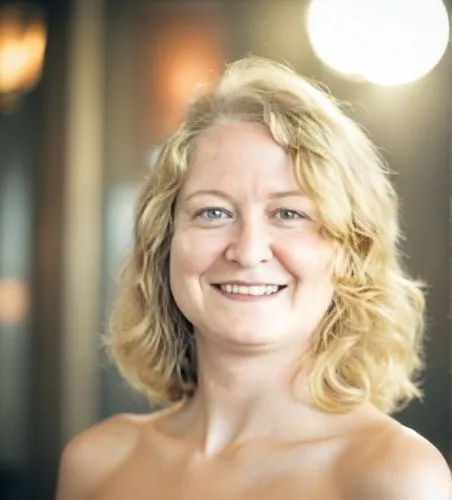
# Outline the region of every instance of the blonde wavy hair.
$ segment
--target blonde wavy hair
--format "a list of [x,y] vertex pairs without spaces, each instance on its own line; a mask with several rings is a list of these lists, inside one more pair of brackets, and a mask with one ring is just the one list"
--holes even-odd
[[271,133],[275,141],[291,154],[295,176],[301,187],[314,201],[321,215],[323,235],[336,243],[333,278],[335,291],[332,303],[313,336],[310,352],[309,388],[316,406],[330,412],[345,412],[364,402],[370,402],[386,413],[393,412],[421,394],[418,384],[418,375],[422,366],[422,348],[424,301],[421,283],[411,279],[401,265],[397,197],[389,179],[389,172],[378,151],[365,134],[341,109],[331,96],[284,65],[254,57],[248,57],[229,65],[216,88],[200,96],[190,105],[184,122],[164,144],[152,172],[144,182],[136,208],[133,244],[120,276],[117,300],[112,311],[109,340],[110,350],[121,372],[133,387],[147,395],[152,402],[169,404],[191,396],[196,388],[196,355],[193,328],[175,304],[169,284],[169,263],[175,201],[184,180],[197,139],[211,124],[233,120],[260,123]]

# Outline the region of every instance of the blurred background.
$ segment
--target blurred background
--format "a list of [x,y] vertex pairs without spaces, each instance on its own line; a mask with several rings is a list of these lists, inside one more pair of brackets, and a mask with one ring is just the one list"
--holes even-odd
[[158,151],[158,145],[179,122],[187,104],[200,84],[215,82],[227,62],[251,53],[288,62],[299,72],[325,84],[337,98],[347,101],[349,114],[365,127],[394,170],[394,181],[401,200],[402,227],[406,236],[404,251],[409,271],[429,283],[427,365],[424,380],[425,398],[395,416],[435,444],[450,463],[451,443],[451,351],[450,320],[451,276],[451,166],[450,141],[452,129],[451,78],[448,13],[452,5],[436,0],[339,0],[213,0],[209,1],[93,0],[39,0],[27,2],[0,1],[0,497],[4,499],[53,499],[59,456],[70,437],[99,420],[120,412],[148,412],[147,402],[126,388],[102,351],[100,337],[105,331],[118,265],[130,241],[133,203],[139,186]]

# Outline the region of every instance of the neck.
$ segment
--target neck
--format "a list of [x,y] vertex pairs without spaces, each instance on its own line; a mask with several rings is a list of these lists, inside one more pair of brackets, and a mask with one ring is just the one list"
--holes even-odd
[[265,352],[246,353],[227,349],[206,341],[199,337],[197,344],[198,366],[198,387],[194,397],[188,404],[184,413],[191,437],[199,444],[203,455],[213,455],[229,445],[238,444],[257,439],[292,439],[296,433],[300,431],[300,422],[306,431],[311,422],[319,422],[319,410],[314,409],[306,387],[306,379],[300,378],[296,386],[301,388],[295,397],[291,382],[299,353],[292,346]]

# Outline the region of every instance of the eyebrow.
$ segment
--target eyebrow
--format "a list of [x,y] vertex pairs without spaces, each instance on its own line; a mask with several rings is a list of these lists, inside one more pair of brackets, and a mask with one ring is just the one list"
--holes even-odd
[[298,190],[293,190],[291,191],[286,191],[270,193],[269,197],[274,199],[278,199],[288,197],[306,197],[306,196],[302,191]]
[[[212,195],[228,199],[232,198],[228,194],[220,190],[214,189],[206,189],[202,190],[198,190],[188,195],[185,199],[186,202],[196,196],[203,195]],[[275,192],[269,194],[269,198],[274,199],[279,199],[289,197],[301,197],[305,198],[306,196],[301,191],[297,190],[293,190],[289,191]]]

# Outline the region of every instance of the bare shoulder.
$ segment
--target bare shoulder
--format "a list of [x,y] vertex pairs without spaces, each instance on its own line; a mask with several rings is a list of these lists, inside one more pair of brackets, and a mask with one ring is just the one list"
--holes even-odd
[[356,454],[354,471],[352,475],[354,490],[359,493],[356,498],[387,500],[452,500],[452,486],[450,470],[447,463],[439,451],[429,442],[414,431],[399,424],[394,422],[377,432],[369,442],[361,442],[360,450]]
[[90,498],[95,491],[122,462],[132,453],[139,439],[140,429],[152,419],[152,415],[128,415],[124,414],[115,416],[103,421],[84,431],[72,439],[63,451],[60,463],[57,493],[57,500],[82,500]]

